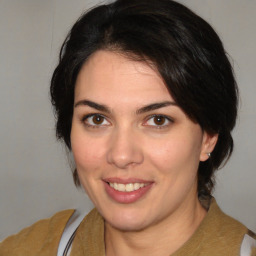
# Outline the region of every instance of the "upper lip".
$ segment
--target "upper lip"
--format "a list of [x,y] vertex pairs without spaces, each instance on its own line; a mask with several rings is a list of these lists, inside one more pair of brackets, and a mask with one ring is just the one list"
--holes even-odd
[[103,181],[109,183],[117,183],[121,184],[138,183],[145,183],[143,184],[153,183],[153,181],[146,180],[142,179],[134,178],[121,178],[115,177],[112,177],[108,178],[104,178]]

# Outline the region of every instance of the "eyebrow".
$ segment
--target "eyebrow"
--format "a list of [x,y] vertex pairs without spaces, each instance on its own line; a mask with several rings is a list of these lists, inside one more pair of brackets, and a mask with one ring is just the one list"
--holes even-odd
[[[163,102],[155,103],[147,105],[141,108],[136,111],[136,114],[142,114],[148,112],[165,107],[170,106],[176,106],[178,105],[174,102],[170,101],[165,101]],[[103,104],[99,104],[89,100],[82,100],[75,103],[74,107],[83,106],[88,106],[95,109],[109,114],[111,111],[107,106]]]
[[136,114],[141,114],[147,112],[148,112],[161,108],[169,106],[176,106],[178,105],[174,102],[169,101],[165,101],[163,102],[155,103],[145,106],[141,108],[136,111]]
[[97,110],[100,111],[108,113],[111,113],[110,109],[106,106],[102,104],[100,104],[87,100],[80,100],[82,101],[77,101],[79,102],[75,103],[74,107],[83,106],[88,106]]

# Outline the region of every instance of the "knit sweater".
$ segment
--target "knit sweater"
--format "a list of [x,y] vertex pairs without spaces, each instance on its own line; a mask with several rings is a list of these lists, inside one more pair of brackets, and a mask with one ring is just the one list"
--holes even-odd
[[[247,229],[244,225],[223,213],[217,205],[213,199],[211,205],[206,216],[198,228],[188,241],[179,249],[170,256],[204,256],[240,256],[241,246],[244,239],[245,235],[254,241],[252,238],[256,239],[255,235]],[[56,255],[60,239],[66,224],[75,210],[67,210],[58,213],[49,219],[39,221],[30,227],[26,228],[17,234],[9,237],[0,244],[0,256],[45,256]],[[104,229],[104,220],[95,208],[84,219],[79,226],[74,239],[72,247],[71,256],[105,256]],[[256,256],[254,247],[249,255]]]

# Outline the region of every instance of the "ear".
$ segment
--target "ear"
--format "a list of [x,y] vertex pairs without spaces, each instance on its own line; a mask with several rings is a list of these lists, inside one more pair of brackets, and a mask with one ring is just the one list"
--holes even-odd
[[209,134],[205,132],[204,131],[203,137],[201,150],[200,157],[200,161],[205,161],[209,159],[209,153],[211,153],[214,149],[218,139],[218,134]]

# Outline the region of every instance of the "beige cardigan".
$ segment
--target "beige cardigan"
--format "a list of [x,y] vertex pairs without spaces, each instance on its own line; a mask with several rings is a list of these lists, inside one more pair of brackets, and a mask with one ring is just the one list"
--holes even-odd
[[[213,199],[208,213],[196,231],[188,241],[177,251],[170,256],[220,256],[239,256],[241,244],[245,234],[251,234],[246,227],[237,221],[223,213],[219,208]],[[40,221],[16,234],[5,239],[0,245],[0,256],[41,256],[56,255],[60,238],[67,222],[73,213],[73,210],[67,210],[55,214],[52,218]],[[104,221],[95,208],[84,218],[77,231],[72,247],[71,256],[105,256],[104,235]],[[256,256],[255,250],[251,255]]]

